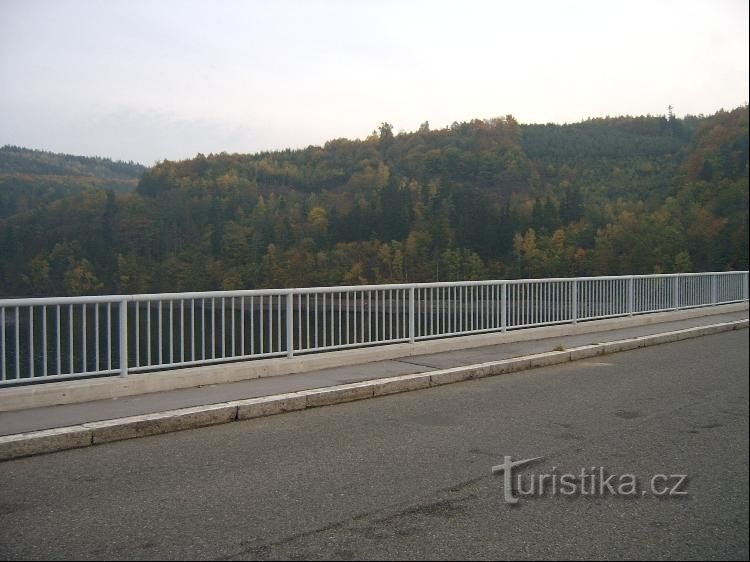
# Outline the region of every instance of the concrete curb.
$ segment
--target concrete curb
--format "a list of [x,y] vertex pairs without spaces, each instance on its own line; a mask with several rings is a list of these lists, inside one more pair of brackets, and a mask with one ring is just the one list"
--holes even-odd
[[161,412],[0,437],[0,461],[129,439],[244,420],[382,396],[569,362],[601,355],[678,341],[701,336],[748,328],[748,319],[734,321],[596,344],[485,363],[401,376],[377,379],[356,383],[283,394]]

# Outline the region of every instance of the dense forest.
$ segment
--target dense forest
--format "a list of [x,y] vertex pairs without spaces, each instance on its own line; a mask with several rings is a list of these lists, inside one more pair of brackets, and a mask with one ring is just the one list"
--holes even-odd
[[134,191],[137,187],[140,176],[146,171],[146,167],[132,162],[125,163],[102,158],[74,156],[29,149],[13,146],[0,147],[0,219],[42,207],[51,202],[93,188],[112,190],[118,192]]
[[416,132],[397,132],[386,122],[364,140],[337,139],[304,149],[250,154],[216,154],[179,162],[163,161],[149,170],[134,164],[56,155],[10,147],[0,149],[0,293],[5,296],[149,292],[449,280],[747,269],[748,261],[748,106],[707,116],[656,116],[599,118],[568,125],[521,125],[512,117],[458,123],[435,131],[425,122]]

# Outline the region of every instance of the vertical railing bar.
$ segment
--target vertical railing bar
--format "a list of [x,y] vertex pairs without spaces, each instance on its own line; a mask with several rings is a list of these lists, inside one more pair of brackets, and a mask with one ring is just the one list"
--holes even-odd
[[577,307],[577,303],[578,299],[577,295],[578,291],[578,280],[574,278],[572,282],[571,295],[571,315],[573,323],[577,323],[578,316]]
[[338,291],[338,345],[343,345],[342,334],[342,293]]
[[277,297],[277,352],[282,351],[282,303],[281,301],[282,295],[278,294]]
[[42,376],[46,377],[48,375],[47,362],[47,332],[46,309],[46,305],[42,305],[42,339],[43,359],[43,363]]
[[456,311],[456,287],[454,286],[449,289],[452,294],[449,298],[452,302],[451,314],[451,318],[449,320],[449,324],[453,333],[457,332],[457,316]]
[[634,285],[635,281],[632,275],[628,279],[628,297],[627,312],[631,317],[634,313],[635,305],[634,298],[635,300]]
[[477,315],[477,329],[484,329],[484,285],[477,286],[477,301],[478,306]]
[[291,291],[286,294],[286,312],[285,316],[286,324],[286,337],[287,357],[293,357],[294,351],[294,346],[293,337],[294,333],[293,320],[294,296]]
[[[21,353],[20,344],[20,313],[19,308],[17,305],[15,308],[15,358],[16,378],[18,379],[21,377],[20,372],[20,357]],[[71,348],[71,354],[70,352],[71,362],[72,362],[73,353],[72,352],[72,346]],[[71,328],[70,333],[72,342],[72,320],[71,323]],[[71,366],[71,373],[73,370]]]
[[85,373],[88,371],[87,352],[87,320],[86,315],[87,305],[84,303],[82,306],[82,369],[81,373]]
[[437,318],[437,334],[441,335],[445,335],[445,287],[438,287],[436,290],[436,294],[437,308],[436,312]]
[[569,289],[568,284],[564,282],[558,282],[557,293],[557,322],[567,322],[568,318],[565,312],[567,307],[564,303],[568,302],[567,296]]
[[184,299],[180,299],[180,315],[179,313],[180,321],[180,361],[183,362],[185,361],[185,326]]
[[553,322],[560,322],[564,320],[563,313],[563,306],[562,304],[564,296],[564,286],[562,282],[556,281],[554,289],[554,305]]
[[443,291],[443,334],[450,334],[450,287],[445,287]]
[[547,319],[544,294],[546,285],[547,284],[540,282],[536,284],[537,286],[537,298],[536,302],[537,318],[537,324],[543,324]]
[[454,296],[454,303],[456,307],[456,314],[454,319],[455,327],[454,332],[459,333],[463,331],[463,316],[464,312],[463,307],[463,287],[459,285],[456,287],[454,287],[455,291]]
[[245,355],[245,299],[244,295],[240,297],[240,355],[244,357]]
[[546,300],[545,296],[546,292],[546,283],[541,283],[537,283],[537,320],[538,324],[543,324],[547,320],[546,312],[546,308],[545,304]]
[[436,288],[430,288],[430,309],[431,335],[435,335],[438,333],[437,302]]
[[472,332],[481,329],[482,315],[482,286],[478,285],[476,286],[472,285],[471,290],[471,302],[472,322],[471,326]]
[[[62,343],[61,332],[61,307],[58,303],[56,306],[56,337],[57,341],[56,352],[57,374],[62,375],[62,366],[61,361],[62,357],[61,348]],[[5,371],[5,324],[4,320],[5,308],[2,309],[3,314],[2,331],[3,357],[3,374]]]
[[152,365],[152,349],[151,340],[152,336],[151,317],[151,301],[146,301],[147,315],[146,323],[147,325],[147,365],[150,366]]
[[429,335],[429,320],[427,316],[427,288],[418,288],[416,292],[417,318],[417,327],[416,336],[424,336]]
[[107,358],[108,370],[112,370],[112,345],[111,328],[112,324],[111,311],[111,302],[108,302],[107,305]]
[[360,327],[361,333],[360,335],[361,343],[365,343],[365,298],[364,291],[360,291]]
[[492,297],[493,301],[492,310],[492,320],[493,328],[497,329],[500,328],[500,320],[499,316],[500,306],[500,283],[496,283],[492,285]]
[[415,342],[415,287],[411,286],[409,289],[410,293],[409,304],[409,339],[412,344]]
[[225,301],[225,297],[221,297],[220,303],[221,307],[221,326],[220,330],[221,336],[221,357],[224,358],[226,357],[226,312],[225,310],[226,306]]
[[253,355],[255,354],[255,326],[254,317],[255,313],[254,304],[254,298],[251,294],[250,299],[250,354]]
[[308,292],[306,295],[306,306],[305,310],[306,312],[305,316],[306,318],[306,341],[307,345],[306,347],[308,350],[311,346],[310,327],[310,295]]
[[434,290],[434,303],[435,325],[434,334],[438,335],[442,334],[442,315],[443,311],[442,304],[442,288],[437,286]]
[[195,298],[191,298],[191,305],[190,324],[191,328],[190,332],[191,342],[191,361],[195,361],[196,354],[195,328]]
[[415,287],[415,293],[414,291],[415,300],[414,304],[415,306],[415,338],[424,335],[425,331],[422,326],[423,324],[423,314],[422,310],[423,306],[422,301],[422,291],[419,287]]
[[543,324],[545,320],[544,295],[545,285],[541,282],[536,284],[536,307],[535,305],[536,313],[536,324]]
[[134,342],[135,350],[135,366],[138,367],[140,366],[140,312],[139,314],[140,307],[140,303],[137,301],[135,301],[135,344]]
[[466,286],[461,286],[461,293],[462,323],[461,331],[464,332],[469,331],[470,327],[469,320],[470,309],[469,298],[469,288]]
[[297,338],[298,350],[303,350],[302,325],[302,295],[301,293],[297,295]]
[[436,332],[435,327],[435,297],[434,286],[429,291],[429,303],[430,309],[429,313],[430,323],[430,330],[429,334],[433,336]]
[[318,332],[318,297],[317,292],[314,296],[314,337],[314,347],[317,348],[319,347]]
[[264,310],[263,295],[259,295],[259,300],[259,354],[263,354],[265,341],[264,334],[264,321],[263,323]]
[[367,291],[368,301],[367,311],[368,323],[368,342],[373,342],[372,333],[372,292],[374,291],[369,290]]
[[470,299],[470,319],[469,330],[474,332],[475,326],[475,300],[476,298],[474,285],[469,287]]
[[94,329],[95,351],[95,366],[94,370],[95,372],[99,370],[100,362],[99,343],[99,336],[100,332],[99,327],[99,303],[94,303],[94,315],[95,325]]
[[158,336],[157,340],[158,346],[158,364],[161,365],[163,364],[163,305],[162,300],[157,300],[158,310],[158,330],[157,334]]
[[201,359],[204,360],[206,359],[206,325],[205,318],[206,310],[205,301],[205,297],[201,297]]
[[532,306],[533,300],[532,294],[533,288],[532,284],[527,282],[525,285],[526,292],[525,297],[525,313],[524,324],[529,326],[533,324],[532,314],[533,314]]
[[169,360],[170,364],[174,363],[174,325],[173,327],[174,321],[173,317],[174,315],[174,310],[173,299],[169,299]]
[[561,307],[561,301],[562,303],[561,293],[562,289],[560,281],[554,283],[554,307],[553,318],[552,316],[554,322],[559,322],[562,320]]
[[[119,350],[118,348],[120,368],[120,375],[125,377],[128,373],[128,341],[127,318],[127,299],[122,299],[119,304],[118,321],[119,326],[118,333]],[[111,312],[108,311],[108,318],[111,318]],[[111,344],[108,346],[111,351]],[[111,364],[109,368],[111,369]]]
[[396,312],[395,317],[395,330],[396,338],[398,339],[402,338],[400,330],[400,324],[399,320],[401,315],[400,302],[400,297],[401,289],[395,289],[395,308]]
[[381,309],[382,313],[381,314],[382,336],[381,340],[387,340],[386,329],[386,309],[385,290],[381,290]]
[[507,283],[502,283],[500,286],[501,294],[500,301],[500,316],[501,314],[500,323],[502,332],[507,332],[507,308],[506,310],[507,302]]
[[[5,316],[6,316],[5,307],[0,307],[0,380],[6,380],[6,339]],[[59,348],[59,326],[57,331],[58,339],[58,350]],[[57,305],[58,317],[59,319],[59,305]],[[58,363],[59,365],[59,358]]]
[[215,302],[215,298],[211,296],[211,349],[212,359],[216,359],[216,331],[215,327],[216,321]]
[[352,291],[352,338],[352,343],[356,344],[359,341],[357,335],[358,325],[357,312],[358,308],[357,299],[357,290]]
[[393,291],[391,288],[388,292],[389,312],[388,316],[389,320],[389,335],[388,339],[392,340],[394,339],[393,334]]
[[376,289],[373,291],[375,300],[374,313],[374,332],[375,336],[373,341],[380,341],[381,337],[380,332],[382,326],[381,317],[382,316],[381,307],[380,303],[381,299],[380,291]]
[[486,315],[487,319],[486,324],[486,328],[491,330],[497,328],[497,324],[495,318],[496,300],[495,296],[496,286],[495,284],[491,284],[486,286],[487,303],[486,308]]
[[[0,309],[0,380],[6,380],[5,369],[5,308],[3,305]],[[59,341],[60,335],[60,330],[57,330],[58,344],[58,350],[60,345]],[[60,306],[58,303],[57,307],[59,316]],[[58,375],[60,370],[58,366]]]
[[231,312],[231,326],[232,324],[231,333],[231,355],[232,357],[236,356],[236,326],[235,303],[235,296],[232,296],[230,300]]

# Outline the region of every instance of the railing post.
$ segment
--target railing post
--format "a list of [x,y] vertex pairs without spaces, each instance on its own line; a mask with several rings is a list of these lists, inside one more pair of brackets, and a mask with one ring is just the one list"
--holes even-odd
[[128,373],[128,355],[127,332],[127,299],[122,299],[119,304],[119,349],[120,371],[120,376],[126,376]]
[[748,299],[748,278],[749,274],[746,272],[741,274],[743,282],[743,300],[747,301]]
[[287,357],[292,358],[294,354],[293,343],[293,293],[289,292],[286,296],[286,335]]
[[570,294],[570,306],[572,319],[574,324],[578,324],[578,279],[573,279],[573,287]]
[[629,275],[628,282],[628,286],[627,305],[628,315],[633,317],[634,311],[634,277]]
[[718,301],[718,285],[717,274],[713,273],[715,274],[711,274],[711,304],[716,305]]
[[679,281],[680,279],[679,274],[676,274],[674,278],[673,288],[674,298],[674,303],[673,309],[678,311],[679,307]]
[[415,343],[415,289],[412,285],[409,292],[409,340],[411,344]]
[[502,332],[507,332],[507,283],[503,282],[501,285],[501,326]]

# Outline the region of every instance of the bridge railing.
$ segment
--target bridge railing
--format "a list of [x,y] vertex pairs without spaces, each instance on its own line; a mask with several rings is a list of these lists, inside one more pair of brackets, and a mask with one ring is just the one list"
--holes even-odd
[[0,299],[0,386],[149,371],[271,357],[284,357],[333,350],[492,332],[748,301],[748,271],[730,272],[401,284],[262,290],[50,298]]

